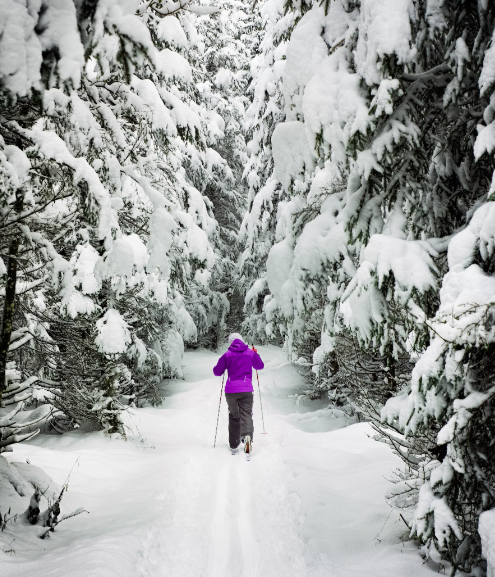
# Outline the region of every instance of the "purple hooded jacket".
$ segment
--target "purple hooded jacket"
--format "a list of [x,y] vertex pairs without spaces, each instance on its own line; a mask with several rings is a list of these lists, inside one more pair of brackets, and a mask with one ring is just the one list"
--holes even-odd
[[252,378],[252,369],[260,370],[264,368],[264,364],[259,355],[247,347],[249,346],[239,339],[235,339],[226,352],[222,355],[213,370],[214,376],[221,376],[226,369],[228,372],[228,377],[225,389],[226,393],[249,392],[253,391]]

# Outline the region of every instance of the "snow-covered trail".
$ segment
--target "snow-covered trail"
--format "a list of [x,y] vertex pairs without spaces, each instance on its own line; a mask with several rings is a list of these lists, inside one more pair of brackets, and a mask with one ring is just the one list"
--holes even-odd
[[[11,546],[17,553],[5,554],[5,546],[0,547],[0,576],[18,577],[31,575],[57,577],[352,577],[427,576],[432,571],[423,566],[415,548],[400,541],[405,528],[397,513],[386,506],[383,496],[388,484],[386,477],[399,463],[387,447],[367,437],[371,430],[363,423],[342,428],[344,419],[333,417],[323,403],[308,402],[298,405],[287,395],[297,393],[301,380],[276,347],[259,348],[267,367],[260,374],[268,435],[262,435],[259,397],[255,398],[255,440],[252,460],[247,462],[242,453],[232,457],[227,448],[227,407],[223,399],[216,450],[213,445],[221,381],[210,374],[217,356],[204,350],[185,354],[186,380],[165,384],[163,406],[136,410],[128,419],[130,430],[127,442],[94,433],[73,432],[62,437],[41,436],[30,444],[17,446],[10,460],[28,460],[42,468],[61,484],[77,459],[68,492],[62,503],[64,513],[82,506],[91,513],[64,522],[49,541],[23,541],[19,535]],[[2,535],[2,545],[10,540],[8,534]]]

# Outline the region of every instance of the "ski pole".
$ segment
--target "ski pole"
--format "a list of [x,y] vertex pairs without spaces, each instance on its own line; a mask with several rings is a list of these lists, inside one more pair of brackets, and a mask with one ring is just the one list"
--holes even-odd
[[258,371],[256,370],[257,379],[258,383],[259,394],[261,411],[262,420],[263,426],[263,430],[262,434],[267,434],[267,432],[265,430],[264,419],[262,405],[261,393],[260,384],[259,380]]
[[225,377],[225,372],[222,379],[222,384],[220,398],[218,413],[217,418],[216,432],[215,433],[214,447],[215,449],[218,428],[220,411],[221,405],[221,401],[223,393],[223,389]]

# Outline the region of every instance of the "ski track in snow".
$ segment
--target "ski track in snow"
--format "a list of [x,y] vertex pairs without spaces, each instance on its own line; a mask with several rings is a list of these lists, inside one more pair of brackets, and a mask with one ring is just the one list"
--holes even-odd
[[[252,472],[248,470],[247,474],[237,466],[237,494],[239,498],[238,531],[239,537],[241,541],[242,559],[242,577],[255,577],[257,574],[257,570],[259,558],[259,547],[254,529],[250,512],[252,503],[252,492],[250,478]],[[249,466],[246,461],[245,468]]]
[[223,575],[226,569],[226,564],[231,546],[231,523],[228,517],[227,508],[229,496],[228,493],[228,480],[229,467],[225,465],[220,472],[216,481],[216,492],[214,500],[214,516],[211,528],[210,538],[211,540],[211,553],[209,557],[209,568],[208,573],[211,577]]
[[249,463],[241,450],[233,457],[228,450],[227,407],[223,398],[216,450],[212,447],[218,407],[220,380],[209,376],[217,355],[204,351],[186,353],[186,381],[165,383],[163,406],[135,411],[128,423],[133,432],[126,443],[95,433],[74,432],[61,437],[41,436],[31,444],[17,446],[11,460],[30,458],[32,464],[41,466],[60,484],[74,460],[80,455],[80,467],[73,472],[70,491],[62,502],[64,513],[84,505],[92,514],[64,522],[49,542],[27,542],[18,536],[15,558],[2,552],[10,536],[0,533],[0,576],[21,577],[36,573],[37,577],[389,577],[420,577],[431,574],[412,545],[402,545],[398,537],[405,530],[395,513],[391,515],[382,495],[388,486],[384,478],[398,463],[385,446],[370,440],[364,423],[343,428],[344,420],[330,416],[323,403],[305,402],[298,405],[288,396],[300,390],[300,376],[285,362],[282,351],[274,347],[259,348],[267,367],[260,375],[268,434],[263,436],[258,394],[255,390],[254,421],[254,452]]
[[232,461],[221,469],[216,479],[217,487],[214,503],[214,515],[210,535],[210,551],[208,573],[209,577],[253,577],[257,576],[258,554],[258,543],[253,526],[250,512],[251,502],[250,471],[244,468],[250,466],[247,462],[243,467]]

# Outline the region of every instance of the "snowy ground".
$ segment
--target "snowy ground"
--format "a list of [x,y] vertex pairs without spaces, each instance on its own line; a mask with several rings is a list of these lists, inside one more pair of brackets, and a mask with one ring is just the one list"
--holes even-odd
[[32,575],[39,577],[240,577],[383,577],[420,577],[432,574],[411,544],[401,542],[406,528],[396,511],[391,511],[383,501],[390,472],[400,464],[387,447],[368,438],[370,430],[366,424],[356,424],[343,428],[343,418],[333,418],[322,402],[305,402],[298,405],[289,395],[297,393],[300,378],[286,362],[280,348],[259,347],[267,368],[260,372],[267,434],[263,436],[258,396],[255,400],[255,431],[254,452],[251,462],[246,462],[242,453],[232,457],[227,448],[227,407],[223,400],[216,449],[212,449],[221,382],[210,373],[217,356],[204,350],[185,354],[186,381],[164,384],[162,407],[136,410],[128,422],[134,431],[126,442],[94,433],[73,432],[62,437],[40,436],[29,444],[18,445],[8,457],[9,461],[26,461],[43,468],[56,482],[62,484],[77,458],[79,462],[72,474],[69,491],[62,503],[64,513],[82,506],[91,513],[63,522],[49,541],[25,539],[18,535],[14,541],[11,527],[0,534],[0,576],[17,577]]

